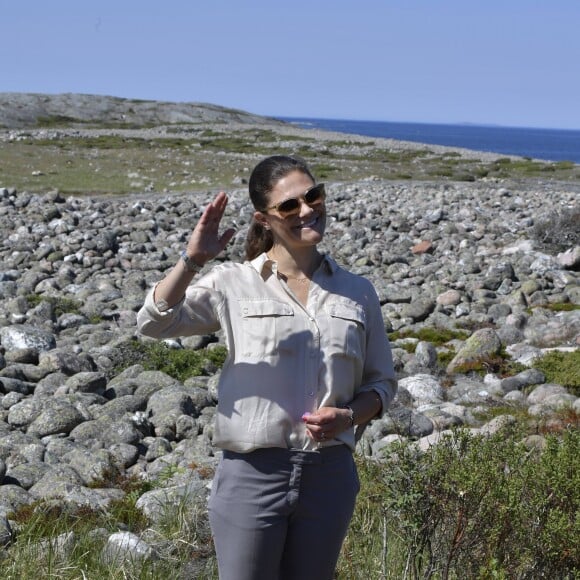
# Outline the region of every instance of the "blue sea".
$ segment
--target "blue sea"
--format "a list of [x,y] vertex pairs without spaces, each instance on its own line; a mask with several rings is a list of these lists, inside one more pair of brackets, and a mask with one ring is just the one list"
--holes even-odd
[[316,128],[350,134],[381,138],[386,138],[430,144],[464,148],[474,150],[526,157],[551,161],[570,161],[580,164],[580,130],[572,130],[504,127],[497,126],[457,125],[346,120],[278,117],[279,119],[308,128]]

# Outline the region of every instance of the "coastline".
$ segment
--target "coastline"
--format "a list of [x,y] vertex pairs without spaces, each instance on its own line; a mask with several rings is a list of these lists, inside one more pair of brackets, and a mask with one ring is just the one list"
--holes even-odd
[[576,164],[580,164],[580,130],[518,127],[486,126],[471,124],[450,124],[399,122],[329,119],[279,117],[278,119],[308,128],[323,128],[347,134],[356,134],[377,138],[381,137],[432,145],[439,145],[475,151],[482,151],[491,153],[553,162],[570,161]]

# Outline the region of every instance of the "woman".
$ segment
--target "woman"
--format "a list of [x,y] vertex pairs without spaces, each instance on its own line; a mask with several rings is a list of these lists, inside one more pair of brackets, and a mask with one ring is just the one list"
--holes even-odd
[[220,264],[191,285],[195,272],[223,250],[235,232],[229,229],[219,236],[219,225],[228,201],[223,191],[208,205],[194,230],[177,266],[150,292],[137,320],[142,333],[159,338],[210,333],[222,328],[229,353],[218,386],[218,404],[213,443],[223,451],[208,505],[221,580],[331,579],[352,513],[359,484],[353,457],[356,425],[363,425],[386,410],[396,391],[392,359],[376,293],[368,280],[347,272],[316,248],[324,234],[326,218],[324,184],[317,184],[303,160],[275,155],[256,165],[248,184],[255,211],[246,244],[247,262]]

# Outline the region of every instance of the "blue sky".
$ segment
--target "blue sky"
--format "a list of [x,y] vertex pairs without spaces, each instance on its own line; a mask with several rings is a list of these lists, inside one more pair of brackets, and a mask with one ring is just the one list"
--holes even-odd
[[580,129],[580,0],[290,0],[161,0],[0,0],[0,92],[87,93],[133,98],[214,103],[263,115],[441,123],[466,123]]

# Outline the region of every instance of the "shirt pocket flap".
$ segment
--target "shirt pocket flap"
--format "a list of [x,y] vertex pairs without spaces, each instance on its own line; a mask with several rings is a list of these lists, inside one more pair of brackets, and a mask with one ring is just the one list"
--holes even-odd
[[366,318],[364,308],[360,305],[355,303],[338,302],[327,305],[327,313],[332,317],[356,322],[360,324],[364,327],[366,327]]
[[248,318],[270,316],[293,316],[294,312],[291,306],[285,302],[274,300],[266,299],[264,300],[240,300],[239,303],[242,318]]

